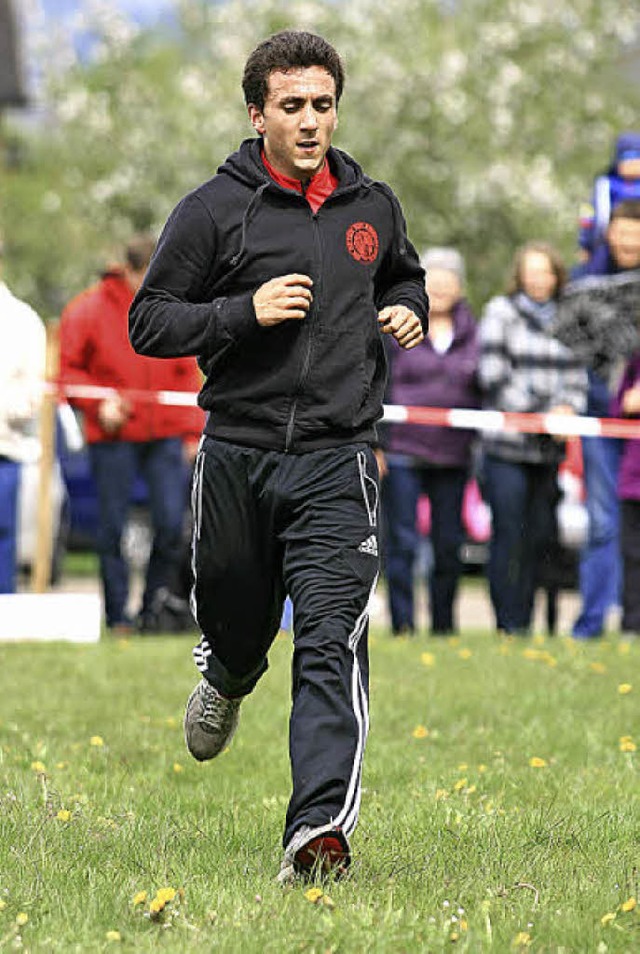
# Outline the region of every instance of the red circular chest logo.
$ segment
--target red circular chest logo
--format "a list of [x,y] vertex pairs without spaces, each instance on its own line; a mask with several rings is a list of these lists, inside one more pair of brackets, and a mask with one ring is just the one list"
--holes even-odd
[[378,235],[375,229],[371,224],[364,222],[354,222],[348,229],[346,233],[346,244],[349,254],[357,261],[366,264],[372,263],[377,258],[379,247],[379,242]]

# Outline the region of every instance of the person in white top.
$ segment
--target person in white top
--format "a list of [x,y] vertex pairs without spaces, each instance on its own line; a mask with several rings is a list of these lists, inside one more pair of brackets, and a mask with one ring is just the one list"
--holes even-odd
[[21,466],[38,459],[40,452],[38,422],[46,360],[46,337],[44,325],[37,313],[27,304],[14,296],[2,279],[3,244],[0,237],[0,358],[0,593],[14,593],[16,586],[16,553],[18,498]]

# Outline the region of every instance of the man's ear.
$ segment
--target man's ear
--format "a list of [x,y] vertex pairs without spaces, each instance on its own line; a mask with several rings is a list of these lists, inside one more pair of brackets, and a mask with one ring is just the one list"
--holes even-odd
[[264,117],[262,112],[258,107],[253,104],[248,104],[248,114],[251,122],[254,128],[259,135],[264,135],[265,130]]

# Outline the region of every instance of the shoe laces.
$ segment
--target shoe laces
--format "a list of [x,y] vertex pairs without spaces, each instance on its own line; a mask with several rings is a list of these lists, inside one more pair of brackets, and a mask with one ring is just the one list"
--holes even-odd
[[210,684],[204,683],[202,688],[203,702],[202,721],[205,722],[216,731],[226,729],[228,723],[237,707],[238,703],[234,700],[225,698]]

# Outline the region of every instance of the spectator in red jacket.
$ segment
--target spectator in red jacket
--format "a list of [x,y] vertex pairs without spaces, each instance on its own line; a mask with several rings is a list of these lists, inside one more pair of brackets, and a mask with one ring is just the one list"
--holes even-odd
[[133,483],[139,472],[147,482],[154,538],[147,570],[141,609],[135,621],[142,632],[154,631],[157,599],[175,574],[181,555],[181,541],[185,501],[185,458],[193,460],[203,426],[203,413],[197,408],[162,405],[135,392],[199,391],[201,378],[194,358],[156,359],[136,355],[128,339],[128,309],[141,284],[156,243],[147,235],[135,236],[127,246],[124,267],[110,269],[97,284],[80,294],[65,308],[60,322],[61,376],[63,385],[95,385],[114,389],[111,396],[89,399],[71,395],[68,401],[83,413],[85,434],[98,493],[99,517],[98,547],[107,626],[117,632],[130,632],[135,622],[126,612],[129,598],[129,570],[121,551],[121,540],[128,513]]

